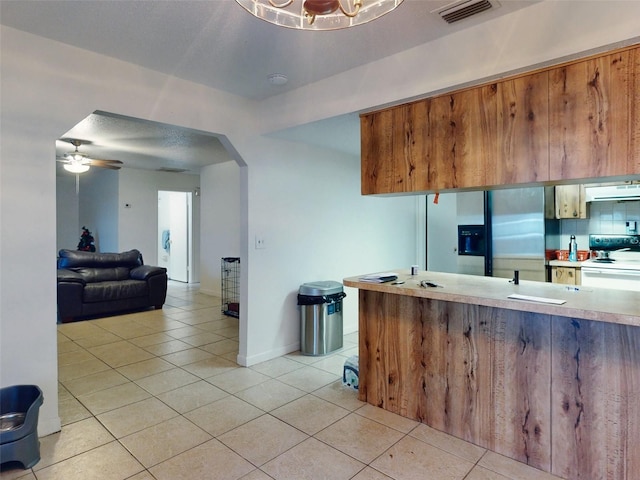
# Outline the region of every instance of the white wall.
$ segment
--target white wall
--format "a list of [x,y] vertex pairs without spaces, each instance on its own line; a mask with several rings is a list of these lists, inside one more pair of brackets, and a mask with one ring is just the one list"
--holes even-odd
[[241,257],[241,200],[240,167],[233,161],[223,163],[209,166],[202,168],[200,177],[201,185],[201,203],[207,207],[202,209],[201,220],[201,274],[200,279],[202,292],[212,295],[221,296],[221,257]]
[[[92,168],[87,172],[80,175],[79,188],[79,227],[84,226],[90,230],[95,240],[96,252],[119,252],[118,241],[119,224],[118,213],[118,176],[120,172],[98,168]],[[78,240],[82,231],[78,230],[77,234]]]
[[[191,192],[200,187],[200,180],[198,176],[185,174],[152,171],[130,168],[123,168],[118,173],[119,184],[118,207],[118,251],[126,251],[134,248],[139,250],[142,254],[146,264],[155,264],[158,257],[158,190]],[[199,282],[200,242],[200,198],[193,195],[193,217],[194,221],[193,234],[193,254],[194,262],[192,273],[194,282]]]
[[[403,199],[363,198],[359,195],[357,158],[351,166],[325,152],[293,147],[280,141],[267,142],[258,135],[266,128],[279,129],[396,102],[594,48],[637,37],[640,2],[589,2],[543,2],[486,24],[324,80],[285,95],[279,95],[260,104],[5,27],[0,27],[1,70],[0,191],[0,384],[29,383],[39,384],[46,394],[38,432],[45,435],[59,428],[57,401],[55,270],[55,139],[92,111],[99,110],[223,134],[239,153],[234,159],[247,164],[241,170],[241,256],[246,259],[241,289],[247,304],[241,319],[241,360],[252,363],[296,346],[296,312],[290,300],[300,282],[404,266],[417,256],[400,232],[402,218],[396,214],[404,208]],[[134,207],[119,228],[120,248],[151,249],[154,258],[157,242],[136,237],[135,230],[150,219],[145,203],[151,200],[137,194],[133,187],[144,178],[131,176],[120,182],[120,201],[130,201]],[[344,219],[333,232],[312,222],[308,215],[330,222],[335,211]],[[265,251],[248,248],[257,232],[268,241]],[[555,23],[560,10],[568,13],[574,22]],[[345,308],[352,308],[354,293],[349,291]],[[82,68],[68,70],[69,59]],[[355,203],[353,208],[345,208],[346,201]],[[352,182],[350,191],[342,182]],[[326,187],[335,181],[336,189]]]
[[56,253],[61,249],[76,249],[79,241],[81,232],[79,222],[79,198],[76,194],[75,176],[71,174],[56,176]]
[[[253,125],[253,115],[243,115],[251,102],[188,82],[176,80],[142,68],[37,37],[3,26],[0,30],[0,55],[2,63],[0,83],[1,108],[0,151],[0,328],[0,386],[22,383],[36,384],[44,391],[45,402],[40,411],[39,433],[43,435],[59,430],[57,387],[56,304],[55,278],[56,238],[56,218],[55,139],[96,109],[208,131],[240,131]],[[121,226],[119,234],[123,243],[120,248],[139,247]],[[136,229],[147,222],[149,216],[130,217],[127,226]],[[84,68],[73,73],[67,68],[69,57]],[[129,181],[119,191],[128,198],[133,188]],[[135,205],[144,206],[144,199],[135,196]],[[155,256],[155,243],[152,239],[152,250]]]
[[[302,283],[320,280],[342,281],[343,278],[361,273],[402,267],[407,268],[416,261],[415,220],[415,201],[411,196],[392,198],[364,197],[359,194],[360,163],[357,157],[299,144],[259,139],[243,157],[260,158],[248,167],[248,259],[244,264],[248,270],[248,290],[251,296],[246,314],[249,322],[240,325],[247,328],[247,344],[241,346],[239,360],[240,364],[252,364],[299,349],[299,313],[297,307],[297,290]],[[346,289],[348,296],[344,302],[344,332],[357,330],[357,292]],[[255,249],[255,236],[265,239],[265,249]]]

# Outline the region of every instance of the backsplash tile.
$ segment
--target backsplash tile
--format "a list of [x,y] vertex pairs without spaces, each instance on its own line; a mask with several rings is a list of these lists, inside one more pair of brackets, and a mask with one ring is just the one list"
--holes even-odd
[[640,201],[629,201],[627,202],[594,202],[590,204],[590,211],[589,218],[580,220],[570,219],[560,221],[560,242],[563,249],[568,248],[569,239],[571,235],[575,235],[579,250],[588,249],[589,234],[626,234],[626,228],[625,222],[628,220],[634,220],[640,222]]

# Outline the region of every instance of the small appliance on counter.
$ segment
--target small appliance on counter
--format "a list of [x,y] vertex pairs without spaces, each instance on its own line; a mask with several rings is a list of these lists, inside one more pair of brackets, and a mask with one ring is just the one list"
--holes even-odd
[[589,286],[622,290],[640,291],[640,235],[634,234],[606,234],[602,235],[589,235],[589,247],[596,252],[596,256],[582,263],[582,286]]

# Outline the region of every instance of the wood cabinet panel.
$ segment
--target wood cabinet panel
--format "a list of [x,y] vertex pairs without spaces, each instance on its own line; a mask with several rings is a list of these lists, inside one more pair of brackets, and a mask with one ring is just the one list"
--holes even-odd
[[632,173],[630,145],[631,101],[638,94],[632,90],[635,81],[632,77],[636,55],[632,49],[582,61],[550,70],[549,74],[550,136],[550,180],[574,179],[623,175]]
[[365,290],[359,290],[359,333],[360,399],[525,463],[568,479],[635,479],[640,469],[640,457],[637,453],[640,436],[640,327],[584,320]]
[[553,189],[553,196],[552,200],[553,210],[551,218],[562,219],[583,219],[588,218],[588,206],[586,200],[586,193],[584,185],[560,185],[553,187],[547,187]]
[[[441,168],[448,173],[447,178],[452,178],[453,188],[483,187],[487,181],[487,166],[495,162],[497,147],[497,110],[496,83],[485,86],[466,90],[432,100],[439,104],[445,103],[448,107],[448,117],[437,119],[449,127],[443,130],[439,130],[439,135],[432,135],[431,143],[440,143],[449,147],[443,152]],[[429,182],[436,189],[441,188],[439,183]]]
[[640,456],[638,452],[638,440],[640,436],[640,417],[638,406],[640,394],[640,328],[628,326],[560,318],[553,318],[552,334],[554,358],[552,369],[552,416],[553,428],[552,449],[554,453],[552,473],[568,479],[612,479],[629,480],[638,478],[640,470]]
[[393,189],[394,164],[396,160],[393,156],[393,135],[395,124],[394,111],[386,110],[361,117],[361,194],[380,193],[391,193]]
[[552,270],[552,274],[551,278],[553,283],[565,284],[570,285],[580,285],[580,277],[579,279],[580,270],[576,268],[568,267],[557,267],[553,266],[551,270]]
[[629,105],[630,117],[629,127],[630,137],[629,141],[630,145],[629,150],[630,154],[629,163],[629,169],[631,173],[640,173],[640,47],[631,50],[633,57],[630,74],[631,78],[631,86],[630,97],[628,101]]
[[550,329],[548,317],[526,312],[506,312],[491,308],[360,290],[360,399],[406,417],[421,421],[433,427],[528,464],[549,471],[551,467],[549,396],[550,392]]
[[428,185],[429,166],[428,137],[428,102],[417,102],[400,106],[361,117],[361,150],[362,164],[361,189],[363,194],[376,193],[397,193],[426,190]]
[[526,183],[548,180],[549,176],[548,73],[547,71],[503,81],[498,83],[497,110],[498,114],[497,135],[498,150],[494,168],[487,168],[487,186]]
[[524,184],[553,181],[640,175],[640,47],[635,47],[500,81],[364,115],[361,119],[362,194],[418,192]]

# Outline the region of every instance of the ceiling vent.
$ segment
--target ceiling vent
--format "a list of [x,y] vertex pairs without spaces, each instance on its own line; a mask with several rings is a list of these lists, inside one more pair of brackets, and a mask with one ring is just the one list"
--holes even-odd
[[499,5],[496,1],[484,0],[464,0],[462,1],[458,1],[436,10],[436,11],[447,23],[451,24],[490,9],[499,7]]
[[161,167],[162,168],[158,168],[156,171],[172,173],[182,173],[188,171],[188,169],[181,168]]

